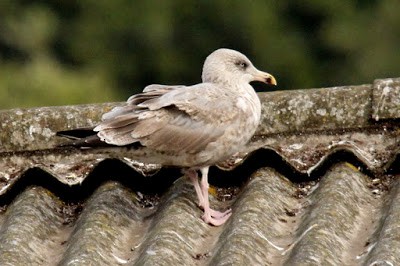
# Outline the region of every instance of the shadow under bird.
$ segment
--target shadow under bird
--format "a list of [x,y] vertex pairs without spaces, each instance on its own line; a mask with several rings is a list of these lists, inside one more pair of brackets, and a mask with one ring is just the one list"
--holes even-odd
[[[260,101],[250,82],[259,81],[276,86],[276,80],[271,74],[258,70],[245,55],[234,50],[221,48],[211,53],[205,60],[202,73],[202,83],[190,86],[177,85],[173,86],[153,84],[146,87],[143,92],[130,97],[124,105],[116,107],[102,116],[102,122],[90,130],[90,135],[73,141],[67,145],[93,148],[106,145],[113,146],[126,146],[134,144],[140,145],[156,154],[155,158],[140,158],[143,163],[156,163],[165,166],[175,166],[183,168],[184,173],[192,182],[198,198],[198,205],[205,211],[202,217],[205,222],[215,226],[223,225],[231,215],[231,209],[221,212],[210,208],[208,191],[209,187],[208,180],[209,167],[227,159],[241,151],[254,134],[259,124],[261,115],[261,106]],[[59,132],[63,136],[74,136],[74,130]],[[199,170],[201,174],[201,182],[198,178]]]

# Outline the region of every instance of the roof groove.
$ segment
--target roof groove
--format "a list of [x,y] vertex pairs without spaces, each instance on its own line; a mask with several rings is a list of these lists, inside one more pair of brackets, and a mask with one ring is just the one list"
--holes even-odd
[[[148,210],[140,208],[137,201],[132,193],[126,188],[115,182],[107,182],[97,189],[86,203],[83,211],[80,215],[68,240],[67,248],[59,265],[88,265],[95,260],[102,265],[114,265],[119,259],[122,261],[129,259],[132,253],[128,244],[134,245],[142,238],[148,223],[144,218]],[[140,227],[142,230],[132,230]],[[137,239],[130,239],[133,237]]]
[[[320,182],[318,186],[309,197],[311,204],[306,211],[305,218],[300,226],[299,235],[309,228],[313,227],[296,245],[285,264],[292,265],[295,263],[300,263],[306,265],[320,265],[324,264],[335,265],[351,265],[358,264],[362,261],[356,261],[355,255],[361,253],[368,238],[368,233],[365,232],[369,227],[380,200],[374,198],[372,192],[367,186],[368,178],[348,164],[341,163],[331,169]],[[358,208],[353,208],[355,204]]]
[[[31,187],[24,190],[14,201],[8,208],[4,215],[4,219],[1,225],[0,236],[0,265],[19,265],[23,261],[38,265],[55,263],[63,251],[63,245],[60,246],[58,241],[59,229],[63,227],[63,216],[57,211],[60,207],[62,203],[53,195],[43,188],[37,187]],[[57,250],[56,254],[51,250]]]
[[384,208],[381,211],[380,218],[377,222],[379,227],[368,244],[368,247],[371,247],[372,251],[368,254],[366,264],[372,266],[374,262],[378,262],[396,265],[392,262],[400,262],[400,242],[399,238],[400,232],[400,228],[398,224],[400,220],[400,185],[399,181],[400,175],[398,175],[386,200]]
[[[274,168],[279,172],[285,170],[288,175],[287,168],[288,166],[292,168],[294,172],[290,175],[296,176],[296,179],[290,178],[291,180],[300,181],[299,176],[303,179],[315,179],[322,175],[330,166],[338,161],[347,161],[356,164],[363,171],[371,177],[378,177],[390,169],[396,169],[395,160],[395,156],[388,152],[389,148],[383,147],[381,149],[386,155],[380,154],[381,157],[385,156],[382,161],[378,161],[372,157],[369,153],[364,153],[357,147],[342,145],[337,145],[329,152],[322,153],[318,155],[318,148],[311,149],[304,151],[300,149],[284,149],[277,153],[273,149],[263,148],[248,155],[246,160],[242,161],[243,166],[235,165],[236,169],[230,172],[223,171],[218,174],[221,176],[236,176],[242,171],[241,168],[250,168],[246,172],[253,171],[264,166],[269,166]],[[75,154],[69,163],[67,157],[60,158],[50,155],[49,159],[34,156],[28,157],[24,160],[16,159],[25,164],[25,168],[20,169],[20,171],[9,174],[7,178],[0,179],[0,198],[9,191],[28,169],[39,168],[53,176],[61,183],[71,186],[80,184],[104,162],[110,160],[105,158],[92,158],[92,155],[82,157],[78,165],[74,162]],[[12,162],[15,157],[11,157],[11,160],[3,160],[4,165],[12,165]],[[269,151],[276,154],[275,159],[271,162],[271,155]],[[133,166],[125,161],[120,162],[129,167]],[[317,138],[313,138],[313,145],[318,144]],[[268,154],[269,160],[261,159],[266,156],[261,154]],[[156,175],[161,177],[165,171],[161,171]],[[37,163],[43,159],[48,163]],[[306,163],[310,165],[308,168],[304,167]],[[286,145],[289,147],[296,144],[296,143]],[[154,172],[155,168],[148,167]],[[59,159],[63,163],[56,163]],[[278,162],[282,160],[283,164]],[[371,160],[374,164],[370,164]],[[137,169],[133,168],[132,171]]]
[[[283,254],[293,240],[293,236],[301,218],[303,200],[296,197],[297,187],[274,170],[270,168],[264,168],[254,173],[250,181],[239,195],[237,200],[233,206],[234,215],[222,233],[221,239],[217,244],[217,249],[211,261],[210,265],[279,265],[283,260],[285,256]],[[256,252],[245,252],[248,250],[253,250]],[[268,204],[273,201],[275,204]]]
[[[316,265],[327,262],[349,265],[360,265],[367,260],[371,262],[378,260],[400,261],[399,253],[400,245],[395,245],[398,216],[399,182],[393,182],[390,190],[377,194],[369,188],[372,181],[347,162],[331,165],[329,170],[315,187],[311,187],[308,194],[299,198],[299,187],[271,168],[262,168],[256,171],[241,192],[228,202],[218,202],[212,196],[212,205],[224,209],[231,204],[234,214],[224,227],[212,227],[205,224],[199,218],[201,212],[194,202],[195,194],[187,179],[178,179],[162,197],[157,207],[145,208],[139,207],[140,196],[129,188],[114,181],[105,182],[84,202],[82,213],[74,212],[78,219],[71,220],[61,211],[65,203],[59,200],[46,189],[38,187],[28,188],[10,203],[6,212],[0,215],[0,258],[2,266],[13,261],[18,263],[31,261],[41,265],[51,265],[59,261],[59,265],[81,265],[96,262],[96,265],[115,265],[119,264],[140,265],[144,263],[166,265],[183,263],[187,265],[230,265],[234,262],[253,264],[281,265],[295,262],[313,263],[312,259],[317,261]],[[23,246],[15,239],[21,239]]]
[[[196,265],[196,257],[200,254],[207,254],[202,245],[203,241],[207,241],[207,249],[214,240],[219,235],[216,233],[222,229],[211,227],[203,223],[199,218],[201,214],[200,210],[195,204],[195,194],[192,188],[186,179],[179,179],[161,200],[162,204],[159,206],[156,214],[153,219],[152,224],[146,238],[140,247],[139,256],[134,265]],[[169,230],[173,225],[174,231]]]

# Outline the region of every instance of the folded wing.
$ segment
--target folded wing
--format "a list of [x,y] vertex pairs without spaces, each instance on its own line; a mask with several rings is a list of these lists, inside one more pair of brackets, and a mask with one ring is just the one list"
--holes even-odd
[[224,133],[226,120],[234,120],[235,116],[231,104],[220,100],[223,95],[216,94],[212,84],[200,84],[191,87],[179,86],[149,85],[142,93],[130,97],[124,106],[117,107],[103,116],[103,122],[94,128],[101,140],[109,144],[121,146],[132,144],[136,142],[155,150],[171,153],[178,152],[195,153],[204,149],[208,144],[217,140]]

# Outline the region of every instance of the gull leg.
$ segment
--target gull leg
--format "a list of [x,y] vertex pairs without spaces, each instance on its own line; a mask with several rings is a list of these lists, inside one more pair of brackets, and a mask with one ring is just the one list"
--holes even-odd
[[215,226],[219,226],[225,223],[231,215],[231,211],[230,209],[224,212],[221,212],[211,209],[209,205],[208,188],[209,190],[208,177],[208,173],[209,167],[205,167],[200,169],[200,170],[202,174],[201,185],[200,187],[203,198],[204,205],[202,206],[204,210],[204,213],[202,217],[205,222]]
[[201,189],[199,183],[197,172],[198,171],[190,169],[185,172],[185,175],[189,177],[190,180],[193,185],[197,195],[198,199],[198,206],[200,206],[202,208],[204,205],[204,197]]

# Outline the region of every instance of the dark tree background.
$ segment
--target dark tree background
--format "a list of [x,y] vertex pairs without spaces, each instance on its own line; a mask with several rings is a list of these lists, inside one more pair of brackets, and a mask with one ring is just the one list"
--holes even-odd
[[210,52],[221,47],[233,48],[245,53],[259,68],[274,74],[278,80],[278,89],[291,89],[369,83],[376,78],[395,77],[400,76],[400,5],[398,0],[355,0],[305,1],[288,0],[238,1],[195,1],[175,0],[171,1],[85,0],[33,1],[3,0],[0,5],[0,108],[58,105],[125,100],[129,95],[141,91],[145,85],[152,83],[173,84],[193,84],[200,81],[202,62]]

